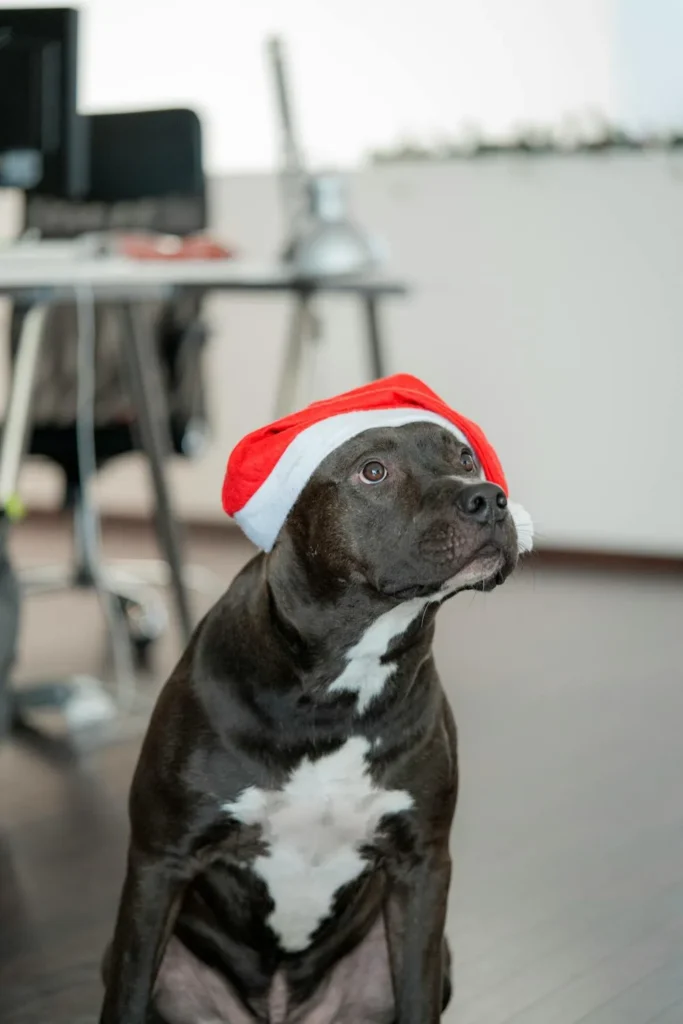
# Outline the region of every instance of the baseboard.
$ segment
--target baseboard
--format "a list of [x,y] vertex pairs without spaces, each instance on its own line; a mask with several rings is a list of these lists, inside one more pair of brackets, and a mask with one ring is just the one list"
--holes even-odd
[[590,549],[570,549],[543,547],[535,550],[528,558],[529,563],[550,567],[623,572],[661,573],[677,575],[683,575],[683,557],[662,555],[644,554],[633,552],[601,551]]
[[[525,559],[525,565],[534,566],[625,572],[663,573],[683,576],[683,557],[626,552],[560,548],[541,546]],[[193,520],[183,519],[183,528],[190,531],[194,537],[210,540],[225,538],[226,532],[237,532],[238,528],[234,522],[227,518],[223,521]],[[141,516],[115,515],[103,515],[102,521],[103,529],[108,532],[124,533],[129,532],[136,533],[153,531],[153,523]],[[67,512],[42,509],[29,511],[28,518],[31,522],[59,523],[68,520]]]

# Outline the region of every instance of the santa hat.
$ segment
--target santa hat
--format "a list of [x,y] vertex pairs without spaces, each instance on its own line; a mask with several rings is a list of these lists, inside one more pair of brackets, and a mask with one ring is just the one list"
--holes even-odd
[[[223,508],[258,547],[270,552],[288,515],[308,481],[325,458],[350,439],[371,428],[396,427],[415,422],[435,423],[447,430],[474,451],[486,480],[499,485],[508,496],[508,486],[496,453],[478,426],[452,409],[419,379],[406,374],[398,374],[312,405],[249,434],[238,443],[229,459],[222,492]],[[533,526],[530,517],[521,506],[509,501],[509,508],[516,526],[520,552],[532,550]]]

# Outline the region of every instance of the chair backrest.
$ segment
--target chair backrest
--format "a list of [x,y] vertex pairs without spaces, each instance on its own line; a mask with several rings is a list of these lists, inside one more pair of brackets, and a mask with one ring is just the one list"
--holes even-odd
[[[90,158],[90,186],[84,201],[27,195],[25,227],[38,230],[46,238],[67,239],[89,231],[129,230],[156,231],[185,235],[205,229],[207,221],[205,180],[202,162],[202,134],[200,121],[192,110],[163,110],[95,115],[89,118]],[[168,393],[171,432],[175,450],[188,456],[207,423],[201,361],[205,334],[201,315],[202,297],[195,294],[166,303],[159,316],[156,338]],[[33,405],[44,414],[36,417],[30,449],[61,464],[71,485],[77,480],[76,439],[74,425],[76,318],[73,307],[53,310],[50,357],[36,386]],[[116,414],[130,399],[118,380],[119,353],[109,345],[106,359],[103,345],[116,324],[116,312],[101,304],[98,308],[98,389],[96,397],[96,445],[100,461],[135,447],[136,441],[128,417]],[[12,348],[14,352],[25,311],[19,304],[14,307]]]
[[188,109],[163,110],[95,115],[90,118],[91,148],[90,183],[89,195],[94,201],[115,202],[145,198],[185,197],[203,200],[205,193],[205,180],[203,168],[201,124],[196,114]]
[[201,122],[194,110],[173,109],[92,115],[88,120],[90,162],[88,192],[82,201],[29,194],[26,204],[26,228],[37,230],[47,238],[70,238],[89,231],[128,230],[158,231],[186,236],[202,230],[207,226],[206,185],[203,167]]

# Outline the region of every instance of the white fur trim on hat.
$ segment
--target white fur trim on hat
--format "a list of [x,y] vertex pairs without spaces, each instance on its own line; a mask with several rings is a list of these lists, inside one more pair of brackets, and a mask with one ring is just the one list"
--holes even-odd
[[343,413],[317,421],[299,433],[287,447],[269,475],[245,505],[234,514],[234,519],[256,546],[270,552],[289,513],[311,476],[326,457],[350,439],[369,429],[383,427],[396,427],[415,422],[428,422],[437,424],[456,436],[464,444],[469,444],[468,439],[451,422],[435,413],[414,408],[389,408]]
[[508,501],[508,508],[513,520],[517,532],[519,552],[522,554],[530,552],[533,547],[534,531],[533,522],[528,512],[520,505],[514,502]]
[[[388,408],[343,413],[315,422],[297,435],[285,450],[268,476],[249,500],[233,517],[243,531],[256,546],[267,552],[271,550],[288,515],[308,481],[325,458],[349,440],[367,430],[382,427],[397,427],[416,422],[434,423],[449,431],[462,443],[469,445],[470,441],[453,423],[435,413],[414,408]],[[510,501],[508,507],[516,527],[520,554],[527,552],[533,548],[533,524],[531,518],[521,505]]]

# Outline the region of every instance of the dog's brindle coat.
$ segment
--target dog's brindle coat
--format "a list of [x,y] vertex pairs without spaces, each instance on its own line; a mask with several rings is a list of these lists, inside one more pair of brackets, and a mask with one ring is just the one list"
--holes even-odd
[[174,1024],[383,1024],[434,1024],[450,998],[450,957],[443,934],[450,874],[449,837],[457,793],[456,731],[432,658],[435,613],[443,601],[461,589],[488,589],[505,579],[517,562],[517,536],[501,490],[483,481],[470,450],[434,424],[411,424],[399,428],[370,430],[346,443],[324,461],[299,497],[271,553],[255,556],[200,625],[156,706],[136,771],[130,798],[131,837],[126,877],[113,941],[105,959],[102,1024],[137,1024],[159,1020]]

